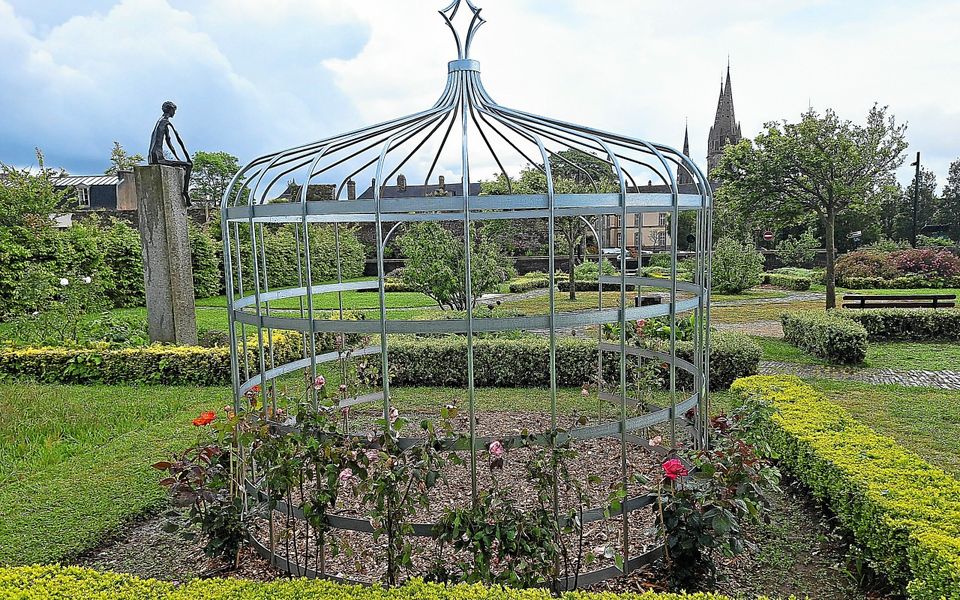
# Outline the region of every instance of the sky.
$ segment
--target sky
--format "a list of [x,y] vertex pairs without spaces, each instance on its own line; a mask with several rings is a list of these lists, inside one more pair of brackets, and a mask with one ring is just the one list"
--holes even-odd
[[[146,154],[149,136],[165,99],[180,106],[174,121],[190,150],[226,150],[244,160],[427,108],[438,98],[446,79],[446,62],[456,57],[452,38],[438,13],[445,0],[0,0],[0,162],[25,167],[35,164],[34,147],[42,148],[48,164],[78,175],[106,170],[112,143],[118,140],[128,151]],[[960,156],[960,0],[748,0],[667,2],[648,0],[476,0],[488,22],[478,33],[470,55],[481,62],[485,87],[500,104],[680,147],[685,123],[689,124],[692,158],[705,167],[706,141],[729,56],[736,113],[745,136],[753,137],[768,120],[797,120],[804,110],[832,108],[843,118],[862,122],[873,103],[887,105],[899,121],[907,122],[910,158],[918,151],[943,184],[949,164]],[[898,174],[908,184],[912,171],[906,164]]]

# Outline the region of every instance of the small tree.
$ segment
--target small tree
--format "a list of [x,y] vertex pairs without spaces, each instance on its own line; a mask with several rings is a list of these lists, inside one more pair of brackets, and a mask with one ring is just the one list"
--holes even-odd
[[786,220],[800,221],[810,213],[816,214],[822,224],[827,255],[827,308],[836,307],[835,272],[836,248],[835,233],[837,217],[855,206],[873,202],[884,186],[892,181],[895,169],[904,162],[907,143],[904,138],[906,126],[897,124],[893,116],[888,116],[886,108],[875,105],[868,113],[865,126],[842,120],[829,108],[822,116],[812,109],[803,115],[800,123],[770,122],[754,141],[746,140],[726,147],[719,165],[711,175],[722,182],[718,202],[727,201],[737,204],[739,210]]
[[819,243],[812,230],[808,229],[802,234],[798,238],[790,237],[779,242],[776,248],[777,257],[787,266],[806,267],[812,263],[816,255],[816,249]]
[[[433,222],[413,223],[397,243],[407,258],[402,277],[405,284],[422,292],[436,301],[441,308],[449,307],[455,310],[465,310],[467,306],[467,289],[464,275],[466,271],[463,240],[438,223]],[[474,307],[482,294],[496,291],[500,283],[508,279],[513,271],[504,258],[500,247],[475,226],[470,227],[471,250],[471,283],[472,303]]]
[[762,282],[763,264],[763,256],[750,245],[731,238],[722,238],[716,243],[712,265],[712,286],[714,290],[723,293],[735,294],[757,285]]
[[197,151],[192,158],[194,164],[191,179],[191,188],[192,196],[204,204],[207,210],[221,200],[234,175],[239,171],[240,167],[238,158],[226,152],[220,151],[209,152],[203,151]]
[[936,217],[938,222],[949,225],[951,238],[956,241],[960,241],[960,158],[950,164],[946,182],[940,199]]
[[144,158],[140,153],[129,155],[118,141],[114,141],[114,145],[111,153],[110,160],[111,165],[104,173],[108,175],[116,175],[121,171],[127,171],[144,162]]

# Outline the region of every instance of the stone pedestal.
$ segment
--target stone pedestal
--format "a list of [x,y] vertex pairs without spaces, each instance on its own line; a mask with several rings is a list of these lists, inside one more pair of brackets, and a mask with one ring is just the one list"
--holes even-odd
[[182,196],[183,171],[179,168],[159,165],[135,166],[139,227],[144,263],[144,274],[149,338],[154,342],[170,342],[182,345],[197,345],[197,334],[194,292],[187,212]]

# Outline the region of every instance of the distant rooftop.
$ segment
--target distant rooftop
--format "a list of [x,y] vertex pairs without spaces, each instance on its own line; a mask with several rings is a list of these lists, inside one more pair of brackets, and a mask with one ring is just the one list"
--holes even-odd
[[115,186],[120,184],[120,178],[116,175],[79,175],[75,176],[66,176],[53,179],[55,187],[68,187],[81,185],[90,186]]

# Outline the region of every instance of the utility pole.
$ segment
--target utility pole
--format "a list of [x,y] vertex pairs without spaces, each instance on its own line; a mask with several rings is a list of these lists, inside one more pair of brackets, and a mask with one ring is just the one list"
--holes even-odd
[[916,166],[916,172],[914,184],[912,227],[911,244],[913,248],[917,248],[917,220],[919,196],[920,177],[921,173],[920,152],[917,152],[916,162],[911,164],[910,166]]

